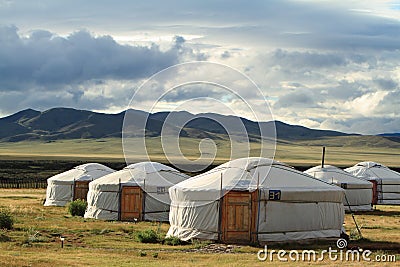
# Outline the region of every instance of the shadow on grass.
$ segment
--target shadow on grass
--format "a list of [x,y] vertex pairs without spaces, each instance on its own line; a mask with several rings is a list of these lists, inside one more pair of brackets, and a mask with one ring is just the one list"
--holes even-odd
[[348,244],[348,248],[350,249],[354,247],[359,247],[365,250],[366,249],[373,251],[381,250],[390,251],[395,251],[399,252],[400,250],[400,244],[399,242],[381,241],[376,241],[365,238],[361,238],[363,239],[355,240],[350,240]]
[[354,212],[355,215],[362,215],[379,216],[390,216],[388,217],[395,216],[400,216],[400,211],[388,211],[378,210],[374,210],[372,211],[364,211]]

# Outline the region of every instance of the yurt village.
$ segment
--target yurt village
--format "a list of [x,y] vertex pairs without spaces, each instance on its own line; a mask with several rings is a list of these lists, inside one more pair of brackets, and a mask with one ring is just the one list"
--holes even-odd
[[350,168],[344,170],[330,165],[320,165],[302,172],[284,163],[266,158],[255,157],[232,160],[203,173],[191,177],[175,169],[157,162],[143,162],[129,165],[122,170],[116,171],[97,163],[84,164],[48,179],[48,183],[45,206],[63,206],[76,199],[83,199],[88,203],[84,217],[105,220],[169,222],[170,227],[166,237],[176,237],[185,241],[197,239],[236,244],[259,244],[269,242],[283,242],[346,237],[343,225],[345,212],[367,212],[373,210],[373,205],[393,205],[400,204],[400,174],[378,163],[372,162],[361,162]]

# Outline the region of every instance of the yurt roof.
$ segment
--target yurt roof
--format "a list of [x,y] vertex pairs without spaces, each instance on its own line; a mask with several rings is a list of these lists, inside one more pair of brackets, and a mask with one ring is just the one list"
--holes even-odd
[[290,188],[294,190],[297,188],[311,188],[315,189],[320,188],[332,188],[332,185],[317,179],[309,175],[296,170],[286,164],[266,158],[244,158],[231,161],[221,165],[205,173],[188,179],[173,187],[184,190],[197,191],[205,191],[220,190],[221,186],[221,178],[222,180],[222,188],[230,190],[232,189],[239,190],[254,190],[258,187]]
[[329,165],[324,165],[324,168],[320,165],[309,169],[304,172],[314,177],[325,181],[329,183],[334,183],[338,184],[343,183],[362,186],[361,185],[368,187],[366,188],[372,188],[372,183],[356,177],[353,175],[335,166]]
[[148,174],[150,173],[162,171],[166,171],[179,172],[179,171],[173,168],[157,162],[152,162],[148,161],[146,162],[142,162],[128,165],[128,166],[123,169],[135,169],[140,170]]
[[382,164],[370,161],[365,161],[367,162],[361,162],[356,164],[355,166],[359,166],[367,168],[378,167],[387,167],[383,165]]
[[267,158],[257,157],[250,157],[246,158],[241,158],[230,161],[216,167],[215,169],[234,168],[239,168],[243,170],[249,171],[255,168],[264,166],[279,165],[285,166],[291,168],[290,166],[284,163]]
[[399,179],[400,179],[400,173],[397,172],[381,164],[374,162],[361,162],[351,167],[344,170],[358,177],[366,178]]
[[72,181],[90,181],[114,172],[114,170],[108,167],[98,163],[88,163],[81,165],[77,166],[72,169],[56,175],[48,179],[48,180],[53,181],[65,181],[63,182]]
[[128,184],[134,186],[136,185],[141,186],[145,185],[162,186],[171,186],[182,181],[188,177],[188,176],[180,172],[173,168],[164,165],[159,163],[151,162],[141,162],[143,163],[132,164],[121,170],[107,175],[93,182],[95,184],[119,184],[119,183],[127,185]]

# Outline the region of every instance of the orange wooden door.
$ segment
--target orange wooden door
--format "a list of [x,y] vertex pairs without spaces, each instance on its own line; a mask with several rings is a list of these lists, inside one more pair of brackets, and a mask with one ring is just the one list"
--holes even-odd
[[235,191],[231,191],[225,195],[223,201],[222,220],[221,225],[222,237],[222,241],[228,243],[249,243],[254,242],[255,222],[257,208],[256,199],[257,194],[248,192]]
[[89,190],[89,182],[91,181],[75,181],[74,186],[74,195],[73,200],[80,199],[85,200],[86,202],[87,198],[87,194]]
[[130,186],[124,186],[123,188],[122,186],[121,201],[121,220],[128,221],[133,221],[134,219],[141,220],[142,214],[142,191],[140,187],[134,186],[136,187]]

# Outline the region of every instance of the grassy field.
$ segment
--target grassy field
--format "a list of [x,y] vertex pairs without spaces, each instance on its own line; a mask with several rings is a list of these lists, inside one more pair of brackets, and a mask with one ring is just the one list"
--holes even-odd
[[[323,145],[327,146],[326,163],[341,166],[350,166],[361,161],[373,161],[380,162],[390,167],[400,167],[400,148],[388,143],[376,144],[373,137],[364,139],[364,137],[354,138],[356,137],[341,137],[339,138],[328,138],[323,140],[290,142],[284,141],[277,143],[275,159],[296,166],[300,165],[302,166],[306,165],[311,166],[320,164],[321,154],[321,148]],[[91,139],[67,140],[61,140],[53,142],[33,141],[27,141],[14,143],[6,142],[0,143],[0,160],[50,160],[79,161],[124,162],[124,157],[121,139],[115,138],[97,140]],[[199,140],[187,138],[182,138],[181,143],[183,154],[188,158],[193,160],[199,157]],[[218,150],[217,157],[214,164],[218,164],[228,160],[230,156],[230,143],[225,140],[217,140],[216,143]],[[159,142],[159,138],[149,139],[148,146],[148,150],[151,154],[151,159],[162,162],[166,162]],[[259,144],[252,142],[252,156],[256,155],[259,150]],[[135,154],[131,159],[139,161],[145,159],[145,155]],[[141,145],[140,140],[133,140],[131,143],[132,147]]]
[[[165,223],[141,222],[136,224],[124,222],[108,222],[69,216],[65,207],[43,207],[42,203],[45,196],[45,190],[33,189],[0,189],[0,207],[9,209],[16,220],[13,230],[0,230],[0,266],[216,266],[271,266],[288,265],[279,261],[275,257],[273,262],[261,262],[257,259],[256,254],[260,247],[241,246],[234,246],[230,253],[205,252],[211,246],[217,246],[206,242],[197,242],[190,244],[173,246],[161,244],[146,244],[138,242],[135,238],[135,234],[140,230],[152,229],[164,235],[168,229],[169,225]],[[345,228],[352,238],[349,243],[349,247],[359,247],[373,251],[372,259],[376,255],[397,255],[397,261],[400,261],[400,207],[388,206],[378,206],[378,211],[356,215],[356,219],[361,228],[364,239],[360,239],[356,236],[355,226],[350,214],[345,215]],[[304,245],[297,244],[268,246],[277,249],[282,248],[286,250],[295,249],[314,249],[320,251],[329,247],[336,248],[334,240]],[[373,262],[368,264],[374,266],[395,266],[396,263],[383,263]],[[295,262],[296,266],[306,266],[319,264],[314,262]],[[337,262],[325,258],[324,265],[329,266],[337,266]],[[65,237],[64,248],[61,248],[60,235]],[[349,265],[362,265],[366,262],[348,262]]]
[[[37,141],[12,143],[8,142],[0,143],[0,179],[8,179],[12,178],[21,179],[38,179],[42,181],[56,174],[87,162],[98,162],[117,170],[122,169],[126,164],[120,139],[115,138],[97,140],[93,139],[63,140],[49,142]],[[361,161],[373,161],[380,162],[399,171],[400,167],[400,148],[396,148],[389,143],[381,144],[390,146],[377,146],[373,141],[375,139],[360,137],[362,142],[358,138],[351,137],[329,138],[322,140],[295,142],[281,141],[277,143],[275,159],[289,164],[302,171],[310,167],[321,164],[321,146],[326,144],[327,150],[325,163],[343,167],[351,166]],[[191,160],[195,160],[199,155],[199,139],[182,138],[181,143],[183,154]],[[159,138],[148,139],[147,145],[152,160],[164,163],[168,163],[163,154]],[[213,163],[208,169],[227,161],[230,155],[230,144],[225,140],[216,140],[218,150],[217,157]],[[133,153],[129,162],[138,162],[148,159],[143,155]],[[252,143],[252,156],[255,156],[260,147],[258,143]],[[131,147],[141,146],[140,139],[130,141]],[[187,173],[192,176],[197,173]]]
[[[219,245],[204,242],[175,246],[160,244],[144,244],[137,241],[135,236],[138,231],[153,229],[164,235],[168,229],[168,224],[145,222],[135,224],[123,222],[108,222],[92,220],[69,216],[65,207],[42,207],[45,196],[45,189],[0,189],[0,208],[8,208],[17,220],[13,230],[0,230],[0,266],[133,266],[137,265],[154,266],[238,266],[288,265],[277,260],[275,255],[274,262],[261,262],[257,260],[256,254],[260,247],[234,246],[230,253],[208,252],[210,247]],[[10,143],[0,143],[0,178],[45,178],[85,162],[100,162],[118,170],[125,166],[121,140],[116,138],[97,140],[87,139],[46,142],[41,141]],[[361,161],[376,161],[392,167],[400,167],[400,148],[388,143],[378,144],[369,138],[363,140],[350,137],[298,142],[278,141],[275,159],[301,168],[320,164],[322,144],[327,146],[326,163],[342,167],[349,166]],[[372,257],[383,254],[396,255],[399,262],[400,246],[400,207],[390,206],[378,206],[378,210],[370,213],[357,214],[356,219],[362,231],[363,239],[358,237],[351,215],[345,214],[345,228],[351,236],[350,247],[359,247],[373,251]],[[277,249],[314,249],[320,251],[329,247],[336,248],[335,241],[326,241],[304,245],[296,244],[275,245]],[[189,139],[182,139],[183,152],[186,157],[194,161],[199,155],[199,140]],[[228,160],[230,144],[225,140],[219,140],[215,142],[219,150],[214,165]],[[152,154],[151,160],[166,162],[159,145],[159,138],[149,140],[148,147]],[[375,262],[368,265],[385,266],[394,266],[396,263],[381,263]],[[295,266],[306,266],[319,264],[311,262],[297,262]],[[337,266],[337,262],[326,260],[322,263],[327,266]],[[64,249],[60,247],[60,234],[66,237]],[[252,143],[253,154],[259,149],[259,145]],[[138,162],[144,159],[144,155],[135,155]],[[139,140],[133,140],[132,145],[140,145]],[[346,265],[363,265],[363,263],[346,263]]]

